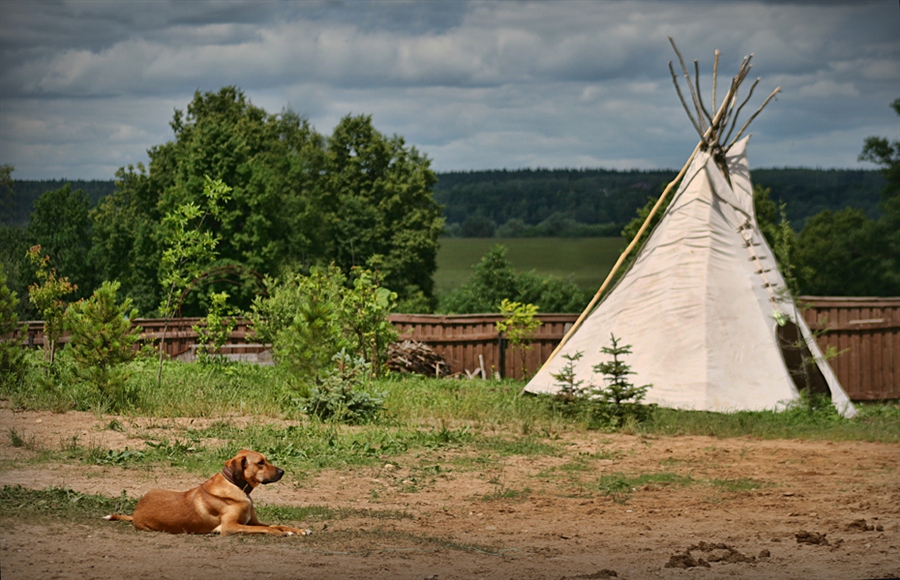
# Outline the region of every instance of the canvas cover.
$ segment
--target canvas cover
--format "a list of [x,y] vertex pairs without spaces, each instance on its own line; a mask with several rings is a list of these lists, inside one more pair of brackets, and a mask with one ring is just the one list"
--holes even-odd
[[556,356],[540,370],[524,389],[531,393],[552,393],[559,390],[559,381],[553,377],[567,362],[563,355],[583,352],[583,358],[574,366],[579,380],[600,385],[603,377],[592,372],[595,365],[612,357],[600,353],[613,333],[622,345],[630,344],[633,352],[623,358],[636,374],[629,378],[635,385],[652,384],[644,401],[666,407],[716,411],[779,409],[800,396],[791,374],[778,338],[793,329],[795,342],[805,341],[821,391],[830,394],[838,409],[847,417],[856,412],[827,363],[789,295],[771,251],[758,228],[754,213],[745,139],[733,146],[727,158],[729,180],[708,153],[698,152],[666,212],[628,270]]

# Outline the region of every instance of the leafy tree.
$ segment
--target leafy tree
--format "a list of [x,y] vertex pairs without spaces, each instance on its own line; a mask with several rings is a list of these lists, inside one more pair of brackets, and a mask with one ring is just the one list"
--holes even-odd
[[266,294],[256,298],[248,315],[251,321],[251,328],[261,342],[271,343],[276,362],[286,366],[294,373],[304,378],[314,377],[318,373],[327,368],[333,356],[348,345],[344,343],[339,314],[344,277],[336,265],[327,268],[313,267],[308,274],[289,273],[280,278],[265,278]]
[[197,341],[200,347],[198,350],[201,362],[207,362],[211,360],[210,355],[217,353],[226,343],[237,323],[236,319],[232,316],[227,304],[229,296],[226,292],[212,292],[210,296],[210,307],[207,315],[201,319],[197,325],[191,327],[198,334]]
[[96,277],[88,258],[91,247],[91,221],[89,217],[91,202],[88,196],[81,190],[72,190],[70,185],[66,184],[62,188],[45,192],[35,203],[35,209],[25,230],[25,237],[31,245],[40,245],[47,254],[53,257],[53,264],[60,274],[71,280],[81,291],[74,294],[76,298],[89,295],[94,286]]
[[379,286],[377,277],[370,270],[354,269],[352,287],[348,287],[344,275],[336,265],[326,267],[313,267],[308,275],[294,273],[286,275],[281,279],[266,278],[266,296],[257,297],[249,314],[253,331],[261,341],[271,343],[277,361],[289,368],[305,382],[322,378],[337,354],[343,351],[351,358],[365,360],[375,372],[386,363],[388,347],[397,335],[387,318],[397,294]]
[[202,227],[208,216],[220,216],[222,206],[230,197],[230,188],[219,180],[213,180],[207,177],[203,185],[204,202],[202,206],[193,202],[188,202],[177,207],[165,215],[162,226],[167,238],[160,265],[160,283],[163,288],[164,294],[160,309],[165,319],[162,336],[159,345],[159,358],[158,381],[161,381],[162,361],[169,319],[177,312],[190,285],[196,279],[209,267],[215,257],[219,238]]
[[505,334],[505,338],[519,355],[522,375],[526,375],[526,353],[533,347],[530,343],[534,332],[543,322],[534,318],[538,311],[537,305],[529,304],[524,304],[503,299],[500,306],[500,312],[503,319],[496,323],[497,333]]
[[116,174],[115,190],[112,194],[102,198],[91,213],[93,228],[91,259],[99,278],[106,280],[116,280],[120,282],[122,292],[133,300],[134,305],[143,316],[154,315],[162,299],[162,291],[158,282],[160,260],[162,251],[157,231],[160,226],[161,216],[157,207],[161,185],[156,175],[150,175],[142,164],[119,169]]
[[875,222],[867,218],[861,209],[849,208],[836,212],[825,210],[810,219],[798,236],[797,260],[803,266],[799,273],[799,285],[804,294],[830,296],[857,296],[878,295],[882,286],[881,251],[878,247]]
[[754,206],[757,223],[764,237],[774,253],[777,265],[791,293],[797,295],[800,291],[800,284],[798,279],[798,272],[803,271],[799,275],[808,278],[810,274],[809,266],[800,264],[797,256],[798,244],[797,234],[791,226],[787,218],[787,208],[784,202],[777,204],[771,199],[771,189],[758,185],[754,185]]
[[123,408],[129,401],[129,395],[125,389],[125,375],[122,371],[122,365],[132,360],[136,355],[134,346],[138,340],[141,331],[140,327],[133,327],[130,320],[138,314],[127,297],[121,304],[117,301],[118,282],[104,282],[90,298],[69,305],[66,314],[66,324],[70,332],[70,341],[67,348],[75,362],[75,374],[97,387],[105,405],[113,409]]
[[[891,141],[882,137],[869,137],[865,141],[860,160],[868,161],[881,165],[886,184],[882,192],[880,207],[882,214],[874,229],[874,234],[878,242],[880,267],[882,274],[881,282],[876,290],[879,295],[898,295],[900,287],[900,140]],[[895,111],[900,116],[900,97],[890,104]]]
[[328,211],[322,217],[328,225],[331,248],[323,257],[335,263],[346,273],[354,266],[366,266],[372,256],[381,255],[381,266],[384,286],[396,292],[402,300],[418,294],[432,301],[438,242],[444,224],[440,209],[432,197],[432,188],[437,180],[428,159],[413,147],[406,148],[403,138],[396,135],[387,139],[375,129],[370,116],[346,116],[340,121],[327,141],[325,167],[324,191],[328,193]]
[[7,163],[0,166],[0,213],[7,214],[13,213],[16,205],[16,197],[14,191],[14,181],[11,177],[15,167]]
[[[33,267],[27,256],[29,245],[22,228],[7,226],[0,226],[0,267],[4,272],[7,285],[12,292],[19,296],[27,296],[29,283],[33,278]],[[31,310],[29,301],[17,301],[16,311],[18,316],[24,319],[34,319],[35,315]]]
[[[171,123],[174,139],[149,149],[150,168],[120,170],[114,199],[100,204],[95,214],[95,263],[107,279],[118,279],[143,313],[163,300],[158,290],[141,283],[159,269],[166,232],[160,230],[163,216],[188,203],[202,203],[202,186],[207,175],[226,183],[233,191],[219,214],[204,222],[203,229],[221,239],[213,269],[236,274],[223,279],[203,278],[212,291],[223,291],[227,281],[232,302],[239,308],[248,308],[259,289],[257,280],[289,271],[336,263],[347,277],[353,266],[365,266],[374,255],[382,255],[383,283],[405,300],[433,305],[432,276],[436,268],[437,241],[443,222],[431,192],[435,179],[429,160],[397,136],[386,138],[373,128],[370,117],[344,117],[329,138],[319,135],[302,116],[287,110],[275,116],[251,104],[240,89],[227,86],[216,92],[196,93],[185,111],[177,110]],[[182,306],[185,313],[200,314],[206,292],[188,294]]]
[[42,248],[39,244],[29,249],[27,256],[35,268],[35,274],[37,281],[29,287],[29,300],[35,307],[38,314],[44,322],[44,346],[45,358],[51,366],[54,364],[57,345],[64,330],[64,324],[67,305],[63,299],[66,295],[74,293],[77,287],[69,281],[67,277],[58,276],[56,269],[49,266],[50,259],[49,255],[42,255]]
[[[826,210],[812,217],[799,233],[797,257],[802,267],[798,275],[801,290],[806,294],[866,296],[894,296],[900,293],[900,141],[890,141],[881,137],[869,137],[865,141],[860,160],[873,162],[882,165],[886,184],[883,190],[880,206],[883,215],[876,221],[870,220],[861,209],[849,208],[834,212]],[[900,115],[900,98],[891,103],[895,111]]]
[[398,294],[379,285],[378,278],[372,271],[355,267],[352,273],[354,277],[352,290],[345,290],[342,302],[341,315],[344,328],[352,337],[352,344],[356,344],[359,352],[370,364],[375,377],[379,376],[387,363],[389,346],[396,340],[398,332],[386,317],[392,312]]

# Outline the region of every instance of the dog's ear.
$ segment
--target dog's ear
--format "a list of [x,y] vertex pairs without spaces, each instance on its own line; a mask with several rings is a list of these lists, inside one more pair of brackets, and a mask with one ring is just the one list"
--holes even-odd
[[247,464],[246,456],[242,453],[239,454],[230,459],[225,463],[226,467],[230,470],[233,475],[242,476]]

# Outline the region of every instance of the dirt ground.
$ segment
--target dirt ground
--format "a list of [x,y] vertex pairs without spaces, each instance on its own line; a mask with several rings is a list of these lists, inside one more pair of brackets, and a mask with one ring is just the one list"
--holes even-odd
[[[315,531],[311,537],[261,538],[169,535],[134,531],[129,524],[104,522],[68,525],[59,521],[3,521],[0,531],[0,570],[3,580],[66,578],[230,579],[235,578],[459,579],[748,578],[886,578],[900,575],[900,446],[884,444],[697,437],[655,438],[591,433],[561,436],[566,450],[562,456],[512,456],[485,463],[461,462],[455,451],[430,451],[387,460],[380,466],[324,472],[310,478],[288,472],[282,481],[253,492],[256,504],[314,505],[373,510],[370,515],[304,523]],[[67,486],[80,492],[139,497],[153,487],[188,489],[204,479],[167,468],[129,468],[29,462],[39,448],[56,449],[77,435],[80,443],[119,449],[141,447],[148,428],[178,429],[203,426],[204,420],[139,420],[119,417],[124,432],[103,429],[113,417],[84,413],[14,412],[0,404],[0,485],[20,485],[35,489]],[[651,482],[613,498],[596,487],[599,476],[616,473],[636,475],[667,473],[692,477],[692,484]],[[27,447],[12,447],[8,433],[12,429],[27,441]],[[378,517],[392,510],[409,517]],[[754,490],[740,484],[749,481],[760,485]]]

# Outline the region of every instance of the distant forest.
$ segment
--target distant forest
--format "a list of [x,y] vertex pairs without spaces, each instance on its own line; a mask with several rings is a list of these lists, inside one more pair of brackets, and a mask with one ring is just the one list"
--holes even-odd
[[[569,237],[618,236],[622,228],[646,202],[648,197],[656,196],[675,175],[676,171],[620,171],[597,169],[524,169],[439,173],[434,191],[436,201],[444,207],[447,235],[463,237],[506,237],[561,236]],[[795,169],[757,169],[752,172],[753,183],[771,189],[771,198],[777,203],[785,203],[787,218],[795,229],[800,230],[809,218],[825,209],[836,211],[848,207],[860,208],[871,220],[879,217],[878,204],[886,181],[879,170]],[[58,189],[69,182],[73,190],[83,189],[95,205],[100,198],[114,192],[114,181],[90,180],[14,180],[14,196],[3,200],[2,225],[26,226],[37,198],[46,191]]]
[[[656,197],[678,172],[674,171],[618,171],[597,169],[565,170],[507,170],[441,173],[435,188],[435,198],[444,208],[447,234],[460,237],[583,236],[587,235],[618,236],[622,228],[651,197]],[[835,211],[848,207],[860,208],[872,220],[879,216],[878,206],[885,180],[880,170],[758,169],[752,172],[753,183],[771,189],[770,199],[786,205],[786,216],[795,229],[800,230],[809,218],[826,209]]]

